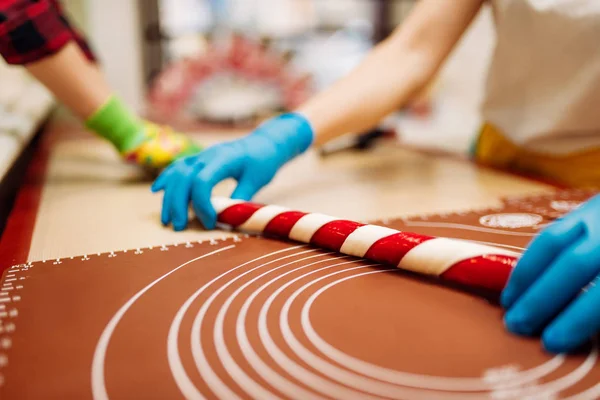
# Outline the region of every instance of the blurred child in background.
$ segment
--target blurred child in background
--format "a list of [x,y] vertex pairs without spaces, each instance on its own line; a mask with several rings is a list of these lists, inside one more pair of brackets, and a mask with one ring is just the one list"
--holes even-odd
[[72,26],[57,0],[0,0],[0,55],[10,64],[23,66],[53,93],[55,97],[81,119],[89,129],[110,142],[124,159],[149,169],[160,169],[182,156],[197,153],[201,148],[184,136],[167,127],[148,122],[139,118],[116,96],[99,69],[94,55],[84,37]]

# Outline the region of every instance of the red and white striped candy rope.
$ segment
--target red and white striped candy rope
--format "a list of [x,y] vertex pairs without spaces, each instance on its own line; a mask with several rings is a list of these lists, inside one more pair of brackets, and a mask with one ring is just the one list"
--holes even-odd
[[217,213],[219,222],[241,231],[288,239],[345,254],[389,265],[421,274],[436,276],[447,281],[474,288],[481,288],[500,292],[505,286],[519,255],[515,252],[461,240],[442,238],[395,230],[385,227],[344,220],[317,213],[305,213],[278,206],[239,201],[227,198],[215,197],[212,201]]

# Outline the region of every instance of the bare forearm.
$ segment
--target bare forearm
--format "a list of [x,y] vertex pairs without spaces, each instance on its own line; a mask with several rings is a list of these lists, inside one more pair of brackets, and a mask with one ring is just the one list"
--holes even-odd
[[483,0],[462,0],[458,2],[449,2],[445,0],[421,0],[404,24],[389,38],[376,47],[356,69],[347,76],[303,105],[298,111],[308,118],[315,132],[315,144],[320,145],[335,137],[351,132],[359,132],[373,127],[385,116],[403,106],[431,80],[478,11]]
[[300,108],[299,112],[306,116],[311,123],[315,132],[315,144],[320,145],[336,137],[347,133],[362,132],[377,124],[381,119],[398,108],[427,83],[430,78],[417,54],[406,57],[399,63],[397,49],[388,43],[383,43],[367,56],[363,63],[346,77],[315,97]]
[[74,41],[66,46],[54,55],[25,66],[31,74],[49,89],[56,97],[60,101],[82,120],[86,120],[106,102],[113,93],[97,66],[88,60]]

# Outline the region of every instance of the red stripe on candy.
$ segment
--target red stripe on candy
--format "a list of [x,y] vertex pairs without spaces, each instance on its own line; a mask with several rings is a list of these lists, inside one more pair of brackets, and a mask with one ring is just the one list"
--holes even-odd
[[296,223],[299,219],[306,215],[306,213],[295,211],[291,211],[287,212],[284,212],[274,217],[267,225],[264,230],[265,235],[270,235],[287,238],[291,230]]
[[222,211],[218,216],[218,221],[225,224],[229,225],[235,228],[247,221],[256,211],[264,206],[259,204],[251,203],[239,203],[231,206]]
[[386,264],[397,266],[400,261],[410,250],[424,242],[434,238],[429,236],[406,232],[400,232],[383,238],[377,241],[372,245],[364,256],[364,258]]
[[336,220],[325,224],[315,232],[311,239],[311,244],[323,248],[335,251],[339,251],[347,237],[359,227],[363,226],[365,225],[357,222],[342,220]]
[[503,290],[507,283],[511,272],[516,264],[517,259],[513,257],[502,255],[485,255],[462,261],[452,266],[441,275],[441,278],[450,281],[469,287],[478,287],[500,292]]

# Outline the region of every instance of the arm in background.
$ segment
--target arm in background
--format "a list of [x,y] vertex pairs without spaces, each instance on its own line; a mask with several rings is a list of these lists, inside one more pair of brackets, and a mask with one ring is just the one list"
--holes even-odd
[[459,2],[444,2],[437,0],[422,0],[416,4],[413,10],[402,25],[388,38],[375,47],[362,63],[347,76],[303,105],[298,111],[310,121],[314,131],[316,145],[320,145],[334,138],[349,132],[363,132],[369,130],[387,115],[405,105],[428,84],[438,71],[483,4],[483,0],[467,0]]

